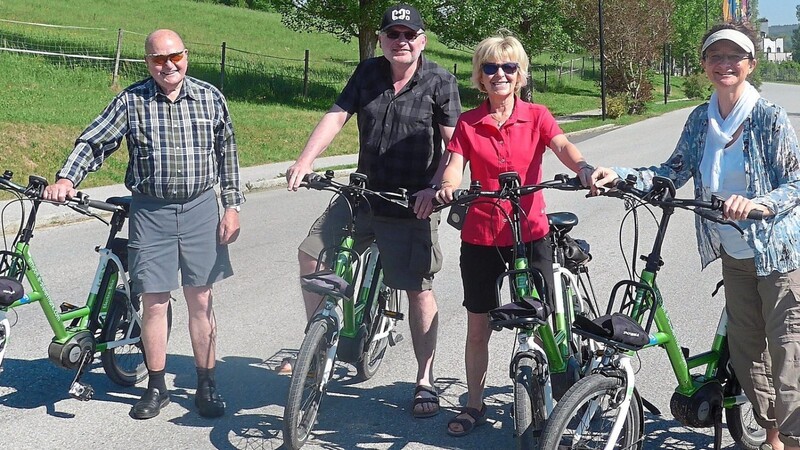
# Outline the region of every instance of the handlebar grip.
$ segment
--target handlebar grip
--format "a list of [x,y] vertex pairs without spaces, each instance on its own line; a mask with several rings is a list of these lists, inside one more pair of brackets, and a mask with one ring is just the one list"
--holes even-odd
[[110,212],[115,212],[123,209],[122,207],[109,203],[103,201],[95,200],[90,199],[89,196],[84,193],[79,191],[76,196],[68,201],[82,206],[87,206],[92,208]]
[[312,183],[318,181],[322,178],[318,173],[314,172],[310,172],[303,177],[303,181],[307,183]]
[[749,212],[747,217],[748,219],[757,220],[762,220],[764,216],[764,212],[762,210],[754,209]]

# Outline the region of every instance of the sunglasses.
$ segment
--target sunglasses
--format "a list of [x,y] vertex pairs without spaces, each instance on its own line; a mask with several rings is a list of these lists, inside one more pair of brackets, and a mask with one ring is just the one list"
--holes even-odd
[[387,38],[394,40],[398,39],[401,35],[408,41],[414,41],[417,37],[421,35],[422,33],[411,31],[400,32],[395,30],[391,30],[384,33]]
[[499,69],[503,70],[504,74],[515,74],[519,67],[520,64],[513,62],[499,64],[497,63],[486,63],[482,65],[482,71],[487,75],[493,75],[497,73]]
[[174,53],[164,55],[160,54],[147,54],[146,57],[150,59],[154,63],[160,65],[165,64],[168,60],[174,63],[177,63],[183,59],[188,50],[185,49],[181,51]]

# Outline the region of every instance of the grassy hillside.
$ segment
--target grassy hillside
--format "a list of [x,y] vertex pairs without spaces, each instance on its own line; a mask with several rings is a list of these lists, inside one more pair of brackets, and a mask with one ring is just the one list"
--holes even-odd
[[[312,129],[344,85],[358,58],[357,43],[344,43],[322,33],[295,33],[284,28],[277,14],[184,0],[0,0],[0,19],[99,28],[95,30],[43,28],[0,21],[0,39],[5,45],[24,42],[49,51],[114,56],[118,28],[124,29],[122,51],[123,57],[140,59],[145,34],[155,28],[173,28],[181,33],[190,51],[190,74],[218,84],[221,43],[226,41],[229,71],[223,89],[231,107],[243,166],[295,159]],[[0,52],[0,169],[12,169],[22,181],[32,172],[52,178],[80,132],[107,104],[117,91],[111,87],[111,66],[107,63],[77,63],[61,59]],[[535,101],[547,105],[556,116],[599,108],[599,90],[593,78],[565,77],[559,85],[552,66],[548,74],[548,91],[535,94]],[[470,53],[444,48],[432,35],[426,54],[452,71],[456,65],[464,107],[474,107],[480,98],[469,85]],[[122,181],[126,153],[122,148],[100,172],[89,177],[84,187]],[[328,154],[350,153],[357,148],[355,121],[351,121],[329,149]],[[124,64],[119,86],[125,86],[146,75],[144,64]],[[301,95],[304,50],[311,51],[309,98]],[[542,72],[533,72],[539,86],[543,80]],[[674,87],[672,97],[683,97],[679,87]],[[538,63],[548,62],[547,58],[539,58]]]

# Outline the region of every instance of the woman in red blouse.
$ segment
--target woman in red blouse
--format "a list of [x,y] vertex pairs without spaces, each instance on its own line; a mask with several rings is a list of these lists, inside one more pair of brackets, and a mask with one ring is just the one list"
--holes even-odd
[[[477,45],[473,59],[472,84],[489,97],[480,106],[461,115],[447,149],[450,153],[437,196],[441,202],[451,202],[453,190],[461,184],[465,164],[469,162],[472,180],[480,181],[482,188],[488,190],[499,189],[498,174],[513,171],[519,174],[523,185],[541,183],[542,158],[547,146],[553,150],[563,164],[579,175],[584,185],[589,186],[593,169],[584,159],[579,150],[566,137],[546,107],[526,102],[519,98],[520,89],[527,83],[529,61],[521,43],[512,36],[487,38]],[[471,206],[463,224],[460,263],[468,325],[465,355],[468,391],[467,405],[448,424],[448,433],[455,436],[464,436],[485,421],[486,408],[482,401],[488,362],[488,344],[491,331],[488,324],[488,312],[497,307],[494,288],[497,277],[511,264],[512,234],[504,215],[494,203],[479,203]],[[553,280],[552,253],[547,236],[549,229],[542,192],[522,198],[524,214],[522,228],[523,236],[531,265],[540,270],[551,285]],[[498,206],[510,212],[511,206],[507,202]]]

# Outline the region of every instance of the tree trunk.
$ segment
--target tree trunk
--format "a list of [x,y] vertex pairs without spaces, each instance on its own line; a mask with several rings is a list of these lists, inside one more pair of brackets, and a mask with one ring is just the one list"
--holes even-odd
[[377,36],[373,30],[362,27],[359,31],[359,56],[361,61],[374,57],[377,44]]

